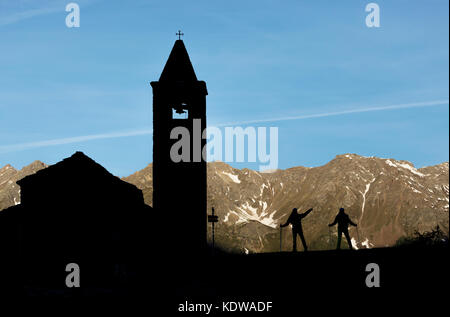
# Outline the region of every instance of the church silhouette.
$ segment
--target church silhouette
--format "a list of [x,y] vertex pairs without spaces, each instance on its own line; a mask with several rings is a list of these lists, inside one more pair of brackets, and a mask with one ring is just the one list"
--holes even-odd
[[77,151],[72,156],[22,179],[16,182],[20,187],[21,203],[0,212],[0,236],[2,243],[8,244],[11,252],[19,250],[20,260],[19,265],[26,263],[21,274],[25,284],[42,285],[60,288],[65,287],[64,268],[68,263],[76,263],[87,272],[92,272],[92,278],[85,278],[87,285],[113,280],[113,276],[125,268],[120,266],[129,261],[136,261],[145,246],[144,242],[149,238],[143,226],[152,213],[152,208],[144,204],[142,192],[134,186],[112,175],[100,165],[82,153]]
[[[68,263],[77,263],[83,272],[83,287],[115,287],[118,282],[144,283],[145,279],[137,277],[135,281],[129,276],[145,270],[143,262],[149,264],[157,271],[165,272],[166,278],[173,279],[192,271],[200,257],[207,253],[206,234],[206,162],[201,155],[199,161],[194,150],[207,144],[205,139],[194,139],[194,120],[200,122],[201,132],[206,126],[206,99],[207,91],[205,82],[198,81],[183,42],[180,38],[175,43],[159,80],[151,83],[153,90],[153,173],[154,179],[153,208],[145,204],[141,190],[111,174],[104,168],[80,151],[63,160],[16,182],[20,187],[21,204],[0,211],[0,246],[7,257],[18,261],[8,268],[11,286],[17,286],[17,279],[21,280],[25,288],[65,289],[65,267]],[[190,162],[174,162],[170,155],[171,146],[178,140],[171,138],[171,130],[176,127],[187,129],[192,137],[189,150]],[[192,260],[182,268],[176,268],[177,260],[188,256]],[[176,269],[178,274],[166,273]],[[178,119],[178,114],[186,114]]]

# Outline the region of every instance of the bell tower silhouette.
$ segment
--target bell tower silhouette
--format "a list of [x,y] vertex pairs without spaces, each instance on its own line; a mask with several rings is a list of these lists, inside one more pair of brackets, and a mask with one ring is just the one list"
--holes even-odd
[[[206,229],[207,171],[206,162],[201,154],[206,142],[202,137],[202,133],[206,127],[206,100],[207,90],[205,81],[198,81],[183,41],[178,38],[173,47],[159,80],[151,82],[153,93],[153,207],[160,217],[164,219],[158,226],[162,225],[166,227],[164,238],[165,246],[169,245],[171,249],[165,251],[180,253],[203,253],[206,249]],[[183,151],[184,160],[174,161],[171,155],[171,148],[183,137],[177,132],[180,128],[189,132],[189,147],[175,150],[176,155]]]

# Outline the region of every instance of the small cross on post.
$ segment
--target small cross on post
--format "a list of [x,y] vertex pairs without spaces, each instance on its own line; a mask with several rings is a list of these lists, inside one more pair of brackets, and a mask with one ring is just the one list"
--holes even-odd
[[180,33],[182,32],[179,30],[178,31],[176,34],[179,38],[179,40],[181,40],[181,36],[184,36],[184,33]]
[[218,222],[218,216],[214,215],[214,207],[212,207],[212,214],[210,215],[208,215],[208,223],[209,221],[212,225],[212,254],[214,254],[215,245],[214,228],[214,224]]

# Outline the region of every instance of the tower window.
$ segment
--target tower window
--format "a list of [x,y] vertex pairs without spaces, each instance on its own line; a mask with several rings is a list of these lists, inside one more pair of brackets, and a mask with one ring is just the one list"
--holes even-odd
[[188,119],[189,115],[188,113],[187,104],[185,103],[181,103],[180,106],[174,107],[172,109],[172,119]]

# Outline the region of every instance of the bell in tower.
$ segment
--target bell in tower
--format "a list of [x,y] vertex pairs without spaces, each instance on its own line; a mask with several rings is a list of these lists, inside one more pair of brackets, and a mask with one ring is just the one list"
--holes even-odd
[[[198,149],[203,149],[206,143],[205,139],[195,137],[199,135],[198,130],[203,131],[206,127],[206,97],[207,93],[206,82],[198,81],[183,41],[179,38],[174,45],[161,75],[158,81],[151,82],[153,93],[153,207],[156,213],[164,220],[162,225],[166,227],[164,238],[168,243],[163,244],[171,250],[165,250],[176,253],[185,252],[202,254],[206,249],[206,226],[207,172],[206,162]],[[171,148],[179,140],[171,138],[171,131],[180,126],[185,131],[189,131],[189,143],[188,160],[172,160],[171,155]]]

